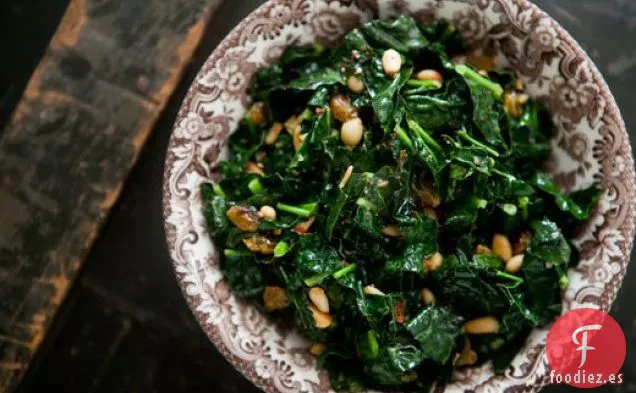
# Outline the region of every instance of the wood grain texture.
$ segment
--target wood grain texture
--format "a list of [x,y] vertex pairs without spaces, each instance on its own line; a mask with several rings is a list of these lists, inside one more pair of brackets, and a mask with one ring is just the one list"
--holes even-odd
[[222,0],[160,0],[151,2],[119,0],[73,0],[38,67],[33,74],[13,115],[0,137],[0,392],[9,390],[16,384],[42,340],[55,312],[62,302],[105,217],[119,195],[123,181],[134,163],[145,140],[179,80],[183,70],[200,40],[208,17]]

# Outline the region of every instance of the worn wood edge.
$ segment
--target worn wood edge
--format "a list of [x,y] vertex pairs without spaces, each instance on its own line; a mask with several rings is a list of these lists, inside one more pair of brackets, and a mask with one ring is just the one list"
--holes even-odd
[[[122,191],[124,178],[117,186],[107,191],[98,208],[104,213],[102,218],[92,224],[81,253],[70,261],[63,273],[41,278],[33,283],[33,287],[43,284],[48,284],[54,288],[54,294],[47,304],[43,304],[41,310],[33,314],[32,322],[24,327],[33,333],[30,341],[26,342],[14,340],[7,336],[0,336],[0,341],[8,344],[0,359],[0,392],[8,391],[15,386],[28,367],[28,364],[11,360],[13,354],[21,348],[27,349],[31,358],[42,342],[52,319],[47,317],[47,313],[42,310],[52,307],[59,307],[69,290],[74,278],[90,248],[98,234],[106,214],[116,202]],[[86,104],[75,99],[72,95],[51,91],[42,92],[41,87],[51,62],[50,55],[53,50],[67,46],[72,46],[77,43],[87,23],[86,10],[87,0],[72,0],[45,54],[33,73],[18,104],[15,109],[9,124],[21,123],[28,116],[30,103],[37,100],[47,103],[67,102],[77,106],[89,108]],[[211,14],[222,1],[214,0],[205,5],[198,21],[188,29],[187,34],[175,50],[176,60],[164,82],[154,96],[152,111],[153,115],[138,130],[132,140],[133,154],[130,166],[134,165],[138,158],[141,150],[160,114],[165,107],[172,93],[178,84],[191,57],[200,42]],[[27,296],[33,296],[31,289]]]

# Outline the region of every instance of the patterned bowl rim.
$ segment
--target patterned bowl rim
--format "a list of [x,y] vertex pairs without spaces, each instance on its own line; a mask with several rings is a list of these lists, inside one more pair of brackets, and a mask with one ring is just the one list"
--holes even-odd
[[[633,246],[635,230],[636,213],[634,207],[636,200],[635,170],[632,149],[624,120],[610,88],[595,63],[586,52],[567,30],[538,6],[529,0],[495,0],[499,2],[516,4],[520,7],[531,9],[542,19],[546,18],[552,22],[558,33],[558,37],[589,65],[595,83],[600,89],[599,93],[607,103],[606,112],[616,123],[621,135],[625,138],[627,152],[629,156],[628,162],[630,178],[628,191],[630,198],[624,203],[630,203],[631,216],[625,218],[631,222],[621,229],[626,244],[625,253],[621,256],[623,268],[615,277],[615,283],[619,289],[622,284]],[[197,311],[197,297],[187,293],[185,282],[181,279],[175,270],[175,275],[184,296],[191,311],[195,316],[201,328],[227,360],[251,382],[257,387],[268,393],[279,393],[280,389],[273,384],[269,379],[258,378],[248,366],[248,361],[241,359],[232,353],[221,339],[212,333],[212,329],[205,329],[211,323],[206,320],[205,314]],[[222,55],[229,48],[233,46],[234,39],[241,34],[243,30],[258,18],[264,16],[265,11],[275,4],[280,4],[286,0],[268,0],[255,9],[228,33],[208,57],[201,68],[197,73],[196,79],[206,72]],[[176,244],[168,238],[169,227],[168,218],[170,213],[171,195],[168,185],[171,174],[172,163],[166,160],[163,177],[163,208],[164,228],[168,248],[171,252]],[[176,118],[167,151],[167,157],[175,146],[174,127],[189,113],[189,104],[194,93],[191,85],[183,101]],[[534,392],[548,384],[548,372],[539,376],[531,386],[525,385],[525,381],[519,381],[516,391],[523,392]],[[610,294],[607,305],[601,305],[601,309],[607,312],[617,297],[618,289]],[[176,269],[176,262],[172,257],[173,270]]]

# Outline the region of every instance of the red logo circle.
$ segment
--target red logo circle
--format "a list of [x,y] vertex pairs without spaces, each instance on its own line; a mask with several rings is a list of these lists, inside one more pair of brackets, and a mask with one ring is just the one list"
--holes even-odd
[[570,311],[558,319],[548,333],[546,348],[548,362],[551,368],[550,383],[565,383],[575,387],[584,388],[598,387],[606,383],[622,383],[623,375],[618,373],[623,364],[626,353],[626,343],[624,334],[618,323],[607,313],[592,308],[581,308]]

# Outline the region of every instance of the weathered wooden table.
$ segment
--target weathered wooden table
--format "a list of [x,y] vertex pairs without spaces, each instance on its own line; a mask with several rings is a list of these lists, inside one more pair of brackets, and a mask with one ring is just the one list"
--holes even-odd
[[[124,181],[154,125],[179,81],[201,38],[209,16],[221,0],[167,0],[161,1],[71,0],[60,23],[0,138],[0,339],[0,391],[9,390],[24,372],[75,278],[107,214],[119,196]],[[14,44],[30,40],[29,30],[23,32],[19,23],[29,25],[38,8],[25,13],[24,6],[35,8],[28,2],[9,1],[3,5],[3,27],[13,23],[14,29],[6,34],[23,33],[6,39]],[[22,89],[14,83],[3,93],[7,101]],[[64,9],[66,1],[54,1],[56,10]],[[18,60],[7,50],[8,62]]]
[[[44,235],[60,234],[58,238],[49,237],[52,252],[25,259],[25,267],[8,264],[12,256],[28,255],[30,242],[21,245],[14,254],[8,254],[6,243],[0,239],[0,390],[12,384],[25,369],[32,354],[38,349],[17,391],[36,392],[47,390],[71,392],[175,391],[252,392],[258,391],[227,363],[208,341],[190,314],[175,282],[164,244],[161,214],[161,183],[164,155],[175,114],[189,83],[205,58],[230,29],[262,1],[226,0],[212,17],[202,41],[176,91],[159,117],[121,194],[84,264],[84,268],[59,309],[48,333],[44,333],[87,248],[79,239],[87,239],[92,232],[89,222],[100,222],[114,199],[112,178],[105,177],[103,186],[88,190],[73,190],[72,182],[54,183],[47,181],[47,172],[18,172],[16,184],[42,183],[35,196],[52,190],[71,199],[62,205],[47,206],[48,198],[32,209],[43,209],[40,226],[30,228],[33,244]],[[621,107],[629,129],[636,124],[636,101],[632,99],[636,78],[636,0],[535,0],[574,35],[592,55],[605,75]],[[144,130],[135,144],[119,134],[111,139],[120,141],[120,150],[109,149],[107,139],[95,139],[97,145],[87,152],[98,158],[89,168],[83,169],[81,161],[70,161],[60,152],[61,163],[51,166],[57,175],[86,176],[101,171],[122,173],[131,165],[145,135]],[[628,342],[627,359],[622,371],[625,375],[625,385],[598,388],[607,392],[636,392],[636,309],[630,301],[636,296],[636,275],[632,265],[613,314],[623,328]],[[157,89],[139,94],[135,83],[142,82],[140,87],[153,86],[155,75],[145,79],[111,79],[114,74],[90,72],[104,89],[125,90],[132,101],[119,104],[121,110],[152,105],[153,122],[168,96],[156,99]],[[209,10],[210,2],[165,0],[151,2],[164,6],[170,2],[182,4],[179,9],[190,9],[195,2],[201,13]],[[71,157],[83,153],[72,150],[72,142],[59,142],[50,137],[51,146]],[[47,275],[36,281],[22,280],[20,274],[46,268]],[[11,146],[33,146],[31,130],[27,130]],[[137,23],[131,33],[144,38],[152,29]],[[98,196],[105,204],[86,205],[81,195]],[[6,324],[7,311],[20,309],[11,320],[21,323]],[[183,41],[187,36],[174,29],[173,42]],[[545,389],[554,392],[575,391],[562,386]],[[31,294],[32,303],[20,306],[25,293]],[[7,174],[0,154],[0,180]],[[16,208],[9,213],[19,221],[20,210]],[[0,234],[7,227],[0,217]],[[0,153],[4,146],[4,133],[0,137]],[[103,5],[115,2],[103,0],[94,2]],[[21,354],[15,361],[9,360],[14,353]],[[113,110],[91,102],[94,107]],[[73,216],[76,210],[88,212]],[[75,220],[71,229],[67,220]],[[88,128],[85,135],[96,133]],[[41,277],[40,272],[27,277]],[[127,64],[134,66],[136,57]],[[636,142],[636,132],[630,135]],[[91,53],[97,57],[96,47]],[[62,266],[70,270],[57,270]]]

